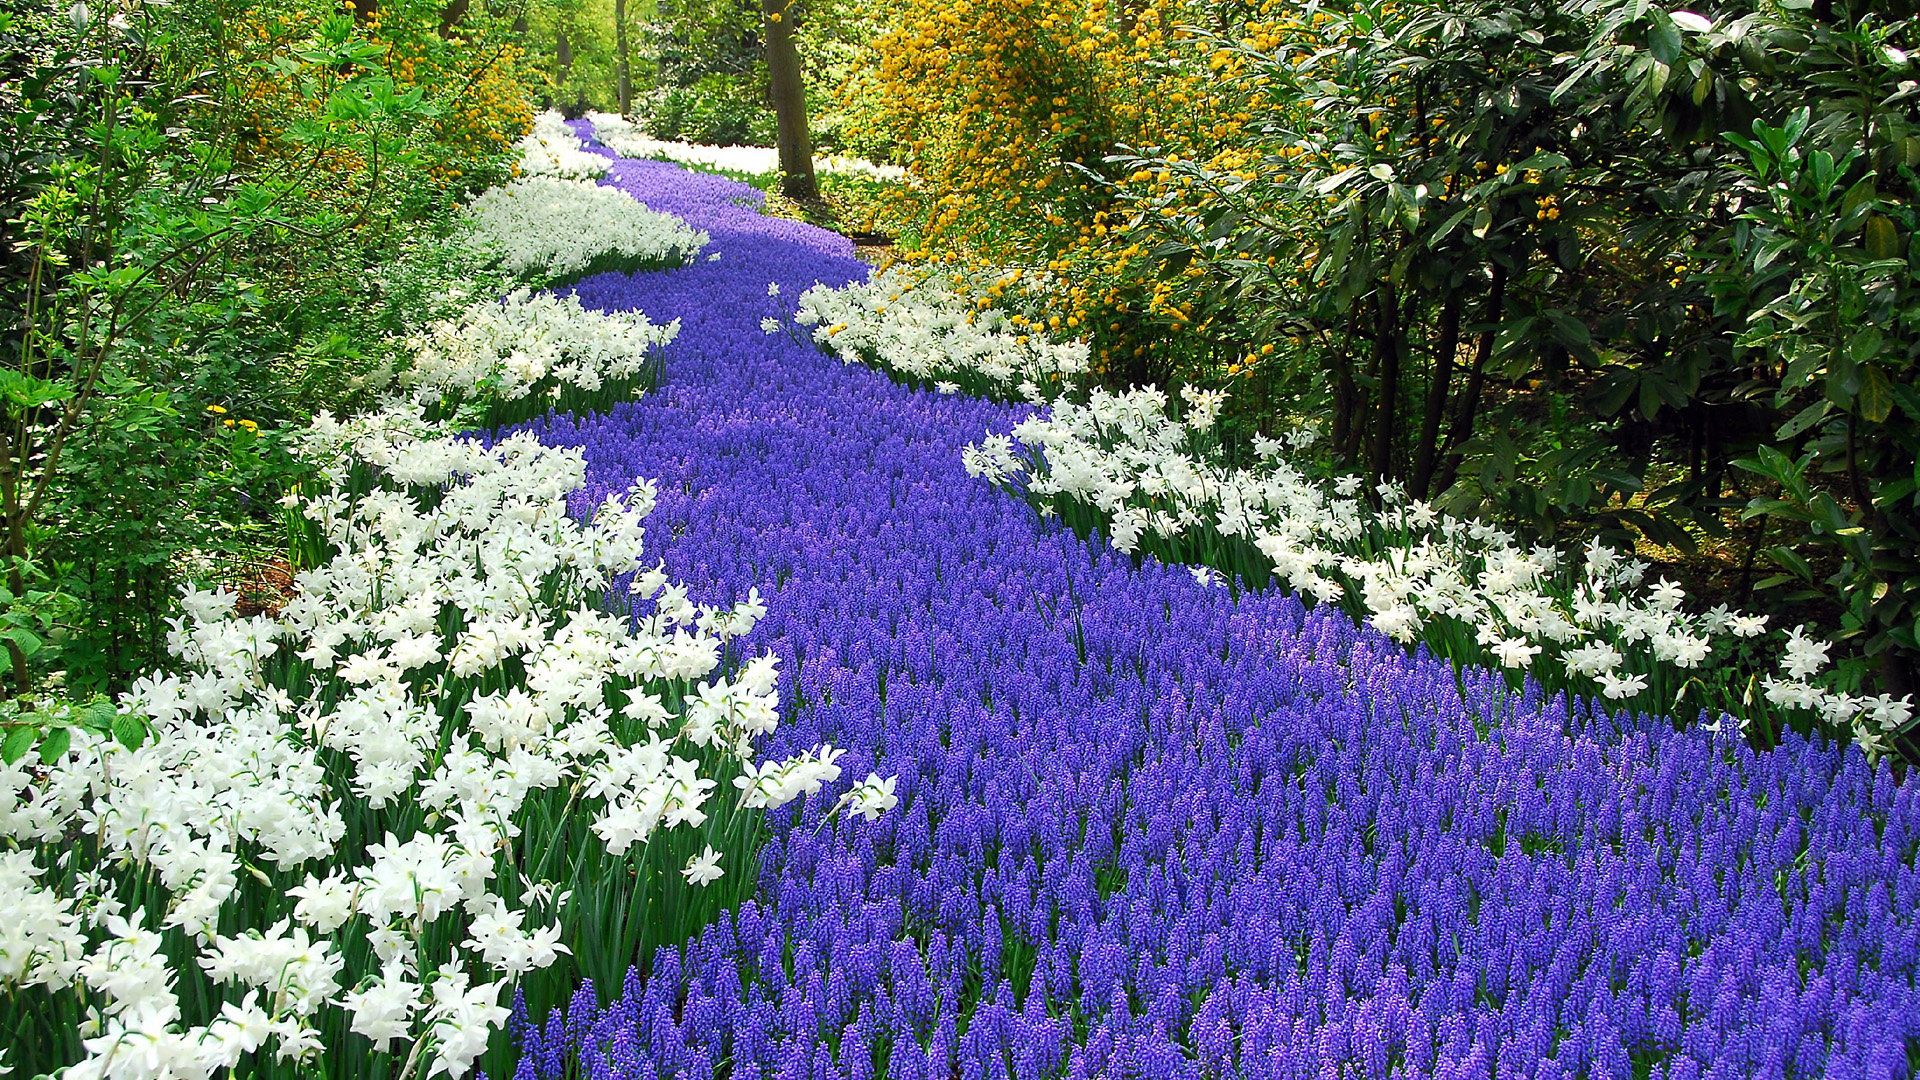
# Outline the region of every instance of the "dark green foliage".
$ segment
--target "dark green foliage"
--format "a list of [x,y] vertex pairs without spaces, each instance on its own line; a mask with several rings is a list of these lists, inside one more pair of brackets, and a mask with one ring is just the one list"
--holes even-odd
[[[1310,3],[1268,48],[1222,34],[1212,45],[1238,61],[1252,101],[1256,177],[1145,152],[1112,158],[1119,170],[1162,169],[1184,180],[1174,215],[1165,195],[1111,188],[1137,210],[1132,233],[1211,334],[1193,375],[1220,379],[1230,359],[1273,345],[1228,421],[1230,440],[1304,414],[1329,419],[1331,463],[1376,482],[1391,480],[1458,513],[1503,519],[1539,536],[1594,535],[1694,552],[1704,542],[1746,566],[1722,587],[1775,589],[1783,615],[1824,614],[1857,647],[1854,674],[1894,694],[1914,689],[1920,513],[1916,498],[1920,253],[1914,246],[1920,141],[1913,12],[1864,3],[1726,4],[1679,12],[1623,0],[1474,0],[1443,4]],[[1223,9],[1222,27],[1247,18]]]
[[[7,65],[0,150],[0,214],[6,241],[0,255],[0,558],[11,566],[9,611],[30,621],[58,609],[41,641],[7,640],[7,692],[28,695],[45,672],[60,671],[69,694],[115,689],[165,652],[165,615],[183,576],[216,577],[278,545],[278,497],[292,478],[287,457],[255,434],[367,400],[392,379],[392,337],[431,302],[435,267],[428,256],[415,275],[384,277],[372,268],[435,247],[464,188],[506,175],[505,131],[473,151],[454,151],[438,124],[447,115],[422,85],[402,85],[379,66],[410,21],[432,26],[423,8],[392,5],[385,43],[374,43],[336,7],[216,3],[140,8],[124,18],[41,4],[0,15],[0,52]],[[436,57],[451,47],[428,28],[418,55]],[[283,41],[241,35],[262,24],[293,36]],[[469,28],[480,38],[501,29],[477,17]]]

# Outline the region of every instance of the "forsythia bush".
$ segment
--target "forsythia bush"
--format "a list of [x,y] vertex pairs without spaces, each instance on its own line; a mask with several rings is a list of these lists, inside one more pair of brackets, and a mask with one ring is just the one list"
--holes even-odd
[[1121,215],[1111,184],[1165,190],[1166,174],[1127,175],[1105,160],[1125,150],[1145,148],[1230,169],[1245,165],[1244,136],[1252,87],[1220,81],[1217,61],[1180,28],[1194,24],[1217,25],[1213,7],[1190,0],[1152,0],[1138,7],[1100,2],[1073,12],[1033,0],[966,0],[950,5],[924,0],[900,0],[889,23],[895,28],[875,41],[869,83],[852,88],[860,100],[876,103],[867,121],[904,145],[928,212],[923,227],[929,253],[945,261],[1062,272],[1046,318],[1050,330],[1088,338],[1096,370],[1121,378],[1160,374],[1147,365],[1191,328],[1191,308],[1153,276],[1160,260],[1148,247],[1120,240]]

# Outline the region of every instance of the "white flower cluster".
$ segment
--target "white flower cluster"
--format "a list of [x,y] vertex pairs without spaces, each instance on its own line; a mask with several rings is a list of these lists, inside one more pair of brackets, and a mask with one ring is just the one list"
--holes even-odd
[[578,138],[568,126],[560,113],[549,110],[536,117],[530,131],[517,142],[515,148],[520,153],[519,174],[525,176],[544,176],[565,179],[592,179],[605,175],[611,162],[603,155],[587,152]]
[[[1765,632],[1766,619],[1717,608],[1700,614],[1684,611],[1685,592],[1671,581],[1646,582],[1648,565],[1594,542],[1572,559],[1550,547],[1525,548],[1499,527],[1451,518],[1384,485],[1377,508],[1358,497],[1360,481],[1349,477],[1325,486],[1283,459],[1284,451],[1312,444],[1311,430],[1256,442],[1259,467],[1227,469],[1205,443],[1225,398],[1219,391],[1183,390],[1186,407],[1177,419],[1164,392],[1151,388],[1116,395],[1095,388],[1084,406],[1063,398],[1005,435],[991,435],[962,452],[968,473],[1010,487],[1025,473],[1024,492],[1043,503],[1059,500],[1092,508],[1105,518],[1112,544],[1126,553],[1150,546],[1187,555],[1223,548],[1229,539],[1251,545],[1270,562],[1275,576],[1290,589],[1351,606],[1375,627],[1402,642],[1416,641],[1433,623],[1459,627],[1504,667],[1527,668],[1544,655],[1558,661],[1569,675],[1589,679],[1610,699],[1630,699],[1648,690],[1650,672],[1708,667],[1727,639],[1756,638]],[[1815,686],[1828,650],[1796,629],[1787,638],[1783,678],[1765,676],[1765,696],[1776,704],[1817,710],[1826,722],[1850,729],[1870,754],[1914,716],[1910,699],[1852,696]]]
[[1089,349],[1083,341],[1054,342],[1038,323],[993,305],[1010,291],[1039,291],[1043,285],[1034,277],[1014,270],[989,280],[943,270],[896,264],[861,282],[837,289],[817,285],[800,296],[795,322],[812,328],[813,340],[847,362],[865,362],[920,381],[972,386],[980,392],[1007,395],[1029,382],[1038,386],[1072,381],[1088,369]]
[[[740,806],[776,806],[839,779],[830,745],[785,761],[754,762],[753,740],[779,723],[775,659],[762,655],[730,677],[717,674],[723,647],[766,613],[756,593],[731,609],[697,605],[640,557],[651,484],[606,499],[586,525],[567,516],[567,497],[585,482],[584,457],[519,434],[491,445],[439,436],[416,412],[397,409],[343,423],[321,417],[298,443],[327,481],[319,493],[288,498],[338,554],[298,576],[298,592],[278,616],[237,617],[232,594],[189,590],[168,639],[186,670],[138,679],[120,707],[150,730],[137,749],[75,729],[71,748],[48,764],[0,766],[0,835],[16,848],[0,856],[0,995],[39,985],[98,1005],[81,1027],[87,1056],[64,1074],[72,1078],[207,1077],[255,1052],[311,1060],[334,1022],[423,1062],[421,1075],[463,1076],[509,1013],[502,1003],[514,979],[569,952],[569,895],[558,890],[583,852],[555,847],[554,808],[581,816],[614,856],[668,828],[700,826],[719,779],[701,773],[700,757],[733,763]],[[219,1016],[187,1024],[177,984],[187,975],[236,986]],[[871,777],[841,801],[863,814],[891,806],[892,781]],[[160,947],[163,931],[187,934],[199,973],[177,971]],[[597,598],[630,573],[635,618],[605,612]],[[698,885],[720,876],[719,854],[709,849],[684,871]],[[372,945],[364,970],[341,943],[344,927]],[[542,798],[549,814],[529,830],[529,805]]]
[[[632,123],[617,115],[596,112],[587,114],[593,125],[596,140],[623,158],[664,160],[718,170],[754,175],[774,173],[780,170],[777,149],[743,146],[718,146],[659,140],[644,135]],[[908,181],[908,171],[898,166],[876,163],[862,158],[838,155],[815,155],[813,160],[816,173],[852,175],[893,182]]]
[[511,274],[563,279],[601,270],[677,265],[689,262],[709,242],[708,234],[691,228],[674,215],[653,212],[623,191],[586,182],[533,176],[490,189],[475,199],[466,214],[473,243]]
[[541,391],[557,398],[564,387],[594,392],[606,383],[631,379],[643,373],[653,352],[674,340],[680,328],[678,319],[659,327],[638,311],[603,313],[584,308],[576,296],[560,297],[519,288],[499,301],[484,300],[470,304],[456,317],[434,321],[407,342],[416,359],[402,380],[422,402],[487,393],[511,402]]

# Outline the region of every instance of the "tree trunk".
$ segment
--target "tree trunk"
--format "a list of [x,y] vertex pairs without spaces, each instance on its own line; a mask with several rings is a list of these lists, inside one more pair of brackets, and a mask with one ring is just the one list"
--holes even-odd
[[1444,468],[1437,485],[1442,492],[1452,486],[1462,457],[1464,445],[1471,435],[1484,382],[1484,371],[1495,343],[1502,312],[1507,279],[1507,270],[1496,262],[1493,270],[1492,283],[1485,313],[1485,326],[1480,335],[1468,382],[1447,439]]
[[1377,300],[1375,343],[1378,396],[1377,423],[1370,468],[1371,484],[1378,485],[1388,477],[1392,460],[1392,449],[1397,421],[1397,408],[1402,349],[1398,321],[1398,301],[1396,291],[1390,283],[1380,288]]
[[1443,307],[1430,380],[1423,413],[1413,475],[1409,489],[1412,498],[1427,499],[1434,470],[1437,445],[1458,343],[1464,288],[1456,287],[1450,291]]
[[1336,366],[1333,392],[1334,413],[1329,444],[1336,455],[1343,454],[1351,427],[1356,389],[1344,358]]
[[439,33],[442,38],[450,38],[460,23],[464,20],[470,9],[470,0],[449,0],[442,11]]
[[776,113],[778,157],[782,175],[782,194],[793,200],[811,202],[820,198],[813,168],[801,66],[794,35],[795,28],[789,12],[791,0],[763,0],[763,10],[767,18],[766,49],[772,101]]
[[565,31],[561,30],[556,33],[556,85],[565,83],[569,75],[573,59],[573,52],[570,41]]
[[617,95],[618,112],[623,116],[631,116],[631,95],[629,38],[626,14],[626,0],[615,0]]

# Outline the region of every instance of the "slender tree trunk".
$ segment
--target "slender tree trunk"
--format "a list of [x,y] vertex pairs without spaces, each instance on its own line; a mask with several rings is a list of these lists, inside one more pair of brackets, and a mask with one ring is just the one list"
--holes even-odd
[[556,84],[564,84],[568,78],[573,60],[573,50],[568,35],[562,30],[556,33]]
[[1454,365],[1454,357],[1458,344],[1464,289],[1457,287],[1450,290],[1443,307],[1430,380],[1425,401],[1413,475],[1409,490],[1412,498],[1425,499],[1430,494],[1429,487],[1434,471],[1438,439]]
[[1471,436],[1484,383],[1484,370],[1493,350],[1502,313],[1508,272],[1496,262],[1493,270],[1492,283],[1485,314],[1485,325],[1480,335],[1468,381],[1446,442],[1445,465],[1436,487],[1442,492],[1452,486],[1461,460],[1465,443]]
[[630,52],[625,0],[615,0],[617,95],[618,110],[622,116],[631,116]]
[[1377,299],[1375,346],[1378,381],[1378,407],[1374,442],[1369,470],[1372,484],[1376,485],[1387,479],[1392,461],[1392,447],[1395,433],[1402,348],[1398,315],[1398,297],[1391,283],[1382,286]]
[[766,20],[766,51],[772,101],[776,115],[779,164],[783,175],[782,192],[786,197],[799,201],[818,201],[819,193],[813,168],[802,72],[790,9],[792,0],[762,0]]
[[[27,441],[24,422],[21,427],[18,452],[12,440],[0,434],[0,452],[4,454],[5,470],[0,476],[0,509],[4,509],[5,532],[3,553],[6,561],[8,586],[16,597],[24,597],[26,587],[20,567],[26,553],[24,514],[20,511],[18,498],[24,477]],[[25,652],[18,643],[8,640],[6,646],[14,684],[11,698],[24,698],[32,685]]]
[[1334,396],[1334,409],[1330,445],[1337,454],[1343,452],[1351,429],[1355,394],[1355,387],[1344,356],[1336,367],[1333,392]]
[[452,37],[457,28],[467,15],[470,9],[470,0],[449,0],[442,10],[439,33],[443,39]]

